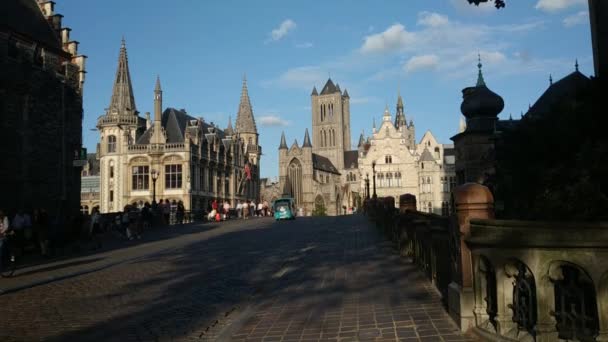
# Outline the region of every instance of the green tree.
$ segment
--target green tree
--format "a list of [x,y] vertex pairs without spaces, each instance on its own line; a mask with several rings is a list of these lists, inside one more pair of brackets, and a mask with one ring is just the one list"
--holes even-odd
[[327,216],[327,212],[326,208],[322,199],[320,200],[317,198],[315,201],[315,206],[312,212],[312,215],[315,216]]
[[506,218],[560,220],[604,220],[608,218],[608,161],[608,137],[606,133],[607,116],[601,111],[608,104],[603,100],[599,84],[594,84],[588,89],[581,89],[574,99],[558,103],[547,113],[536,118],[524,117],[515,129],[503,132],[502,138],[498,140],[496,149],[497,165],[497,172],[495,194],[497,200],[504,202],[504,210],[501,216]]

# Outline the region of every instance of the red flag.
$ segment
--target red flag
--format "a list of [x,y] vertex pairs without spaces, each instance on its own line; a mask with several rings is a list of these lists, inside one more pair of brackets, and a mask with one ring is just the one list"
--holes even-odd
[[249,165],[249,164],[248,162],[245,166],[245,167],[244,171],[246,175],[246,179],[249,180],[251,180],[251,169]]

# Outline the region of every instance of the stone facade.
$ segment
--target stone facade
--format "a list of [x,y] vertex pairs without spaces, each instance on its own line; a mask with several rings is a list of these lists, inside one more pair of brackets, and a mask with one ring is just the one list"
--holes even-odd
[[15,0],[0,4],[3,22],[0,31],[0,111],[3,117],[0,123],[0,154],[5,162],[0,169],[0,187],[6,195],[0,198],[0,208],[11,211],[21,208],[30,209],[37,207],[46,208],[52,216],[56,214],[67,217],[78,212],[80,197],[80,168],[73,165],[73,160],[80,156],[82,128],[82,92],[84,81],[86,56],[78,54],[78,43],[70,38],[70,28],[62,26],[62,15],[54,12],[54,3],[50,1]]
[[302,146],[295,141],[288,149],[284,135],[282,136],[279,151],[279,187],[284,190],[282,195],[294,197],[297,207],[302,209],[304,215],[311,215],[316,206],[325,208],[328,215],[335,215],[346,212],[344,208],[358,205],[355,200],[359,193],[358,182],[347,180],[347,175],[357,168],[356,151],[350,151],[350,98],[347,91],[341,92],[339,85],[329,79],[319,95],[315,87],[311,95],[312,113],[312,127],[313,135],[312,143],[307,129]]
[[99,198],[100,184],[99,163],[96,154],[88,154],[87,157],[86,163],[83,167],[81,173],[81,186],[80,211],[84,214],[90,214],[94,208],[100,206]]
[[98,152],[100,163],[100,208],[102,213],[122,211],[127,204],[141,205],[158,199],[183,202],[186,210],[208,210],[213,200],[229,200],[233,206],[237,201],[254,200],[259,199],[259,163],[261,152],[245,79],[243,81],[240,106],[237,115],[237,130],[233,129],[231,123],[223,131],[211,123],[204,122],[202,118],[194,118],[185,111],[172,108],[163,109],[160,79],[157,79],[154,95],[154,120],[147,112],[145,118],[140,117],[135,105],[128,66],[126,47],[123,39],[120,51],[117,72],[109,108],[106,114],[99,117],[97,126],[100,133]]
[[361,135],[359,145],[359,155],[357,180],[363,190],[366,186],[365,181],[369,178],[370,188],[369,197],[373,196],[374,168],[375,172],[376,196],[381,197],[394,197],[394,203],[399,204],[399,196],[406,193],[416,196],[418,203],[418,210],[426,212],[447,215],[450,210],[450,193],[456,182],[454,168],[453,146],[439,143],[429,130],[425,133],[419,143],[415,143],[415,127],[412,121],[407,126],[402,98],[399,94],[397,103],[396,118],[394,122],[387,106],[384,112],[382,122],[379,128],[373,127],[372,135],[367,140]]

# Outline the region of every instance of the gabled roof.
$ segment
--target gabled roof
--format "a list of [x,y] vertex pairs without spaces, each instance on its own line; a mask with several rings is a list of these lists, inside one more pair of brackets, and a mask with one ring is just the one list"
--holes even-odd
[[313,153],[312,155],[313,167],[314,169],[331,173],[336,174],[340,174],[336,167],[335,167],[329,159],[323,156]]
[[335,85],[331,79],[332,78],[329,78],[322,90],[320,94],[321,95],[333,94],[334,93],[339,92],[338,88]]
[[591,80],[579,71],[577,70],[549,86],[546,90],[528,111],[525,115],[532,117],[545,114],[551,111],[555,105],[562,101],[567,100],[575,95],[577,91],[583,89],[591,84]]
[[420,160],[421,161],[435,161],[435,159],[432,155],[430,151],[426,148],[425,148],[421,155]]
[[34,0],[4,0],[0,2],[0,27],[5,27],[24,36],[28,37],[33,40],[41,43],[48,47],[62,52],[62,46],[58,36],[43,15],[39,7]]
[[345,151],[344,154],[344,167],[347,169],[351,169],[358,168],[358,152],[359,151],[356,150],[352,151]]
[[[185,131],[189,120],[198,120],[190,116],[183,111],[172,108],[168,108],[162,113],[161,125],[165,130],[167,138],[167,143],[184,143]],[[144,132],[138,139],[136,143],[139,144],[149,144],[152,133],[152,126]],[[224,135],[222,131],[218,129],[217,131],[221,138]],[[203,128],[210,127],[210,125],[203,125]]]

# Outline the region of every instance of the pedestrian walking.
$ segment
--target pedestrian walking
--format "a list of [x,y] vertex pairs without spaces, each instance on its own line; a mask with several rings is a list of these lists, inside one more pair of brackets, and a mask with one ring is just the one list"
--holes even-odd
[[242,210],[244,212],[242,213],[243,219],[248,219],[249,213],[250,208],[249,203],[247,200],[244,204],[243,202],[243,206]]

